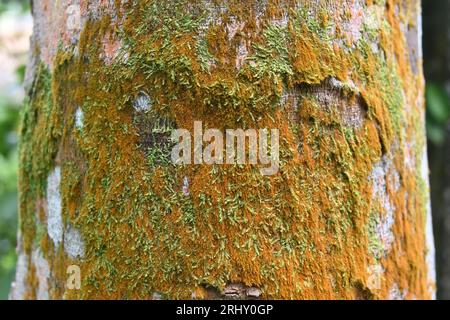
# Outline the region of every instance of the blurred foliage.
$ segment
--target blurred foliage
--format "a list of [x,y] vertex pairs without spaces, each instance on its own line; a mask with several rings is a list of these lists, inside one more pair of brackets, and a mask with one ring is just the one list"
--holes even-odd
[[14,272],[14,268],[16,260],[15,252],[17,225],[17,168],[18,164],[17,151],[17,125],[19,117],[20,106],[12,102],[5,99],[0,92],[0,298],[4,299],[7,297]]
[[[18,141],[17,130],[19,115],[21,106],[14,102],[7,99],[5,95],[0,92],[0,299],[6,299],[9,293],[11,282],[14,276],[16,260],[16,255],[15,250],[16,244],[17,222],[18,213],[17,210],[17,169],[18,165],[17,146]],[[10,10],[25,12],[29,11],[29,0],[0,0],[0,20],[3,14]],[[23,81],[25,66],[20,66],[17,71],[16,77],[18,83]]]
[[427,132],[429,141],[437,146],[441,146],[445,140],[445,128],[450,119],[450,97],[444,86],[437,83],[428,82],[426,89],[427,113]]
[[18,164],[17,149],[17,126],[19,115],[20,106],[4,99],[0,94],[0,298],[3,299],[7,297],[13,276],[16,257],[15,254],[17,223],[17,168]]
[[0,14],[6,11],[12,9],[10,8],[14,6],[16,7],[20,7],[23,12],[28,12],[30,9],[30,1],[28,0],[0,0]]

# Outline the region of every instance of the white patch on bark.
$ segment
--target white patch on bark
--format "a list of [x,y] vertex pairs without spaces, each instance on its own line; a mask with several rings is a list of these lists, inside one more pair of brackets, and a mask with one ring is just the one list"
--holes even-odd
[[214,0],[204,0],[202,6],[205,12],[204,17],[203,23],[201,24],[200,29],[205,30],[211,25],[209,24],[218,24],[222,23],[222,20],[220,16],[228,11],[228,9],[226,5],[217,3],[216,4]]
[[364,111],[358,103],[354,104],[352,104],[347,106],[347,108],[342,109],[341,116],[343,121],[346,126],[352,128],[361,128],[364,122],[365,113]]
[[84,114],[81,108],[79,107],[78,107],[75,113],[75,125],[77,129],[81,130],[83,128],[84,122]]
[[423,58],[423,34],[422,15],[422,11],[421,6],[419,6],[417,18],[418,40],[418,51],[417,49],[418,58],[421,59]]
[[373,255],[378,258],[386,255],[390,249],[394,239],[394,235],[392,230],[395,220],[395,209],[387,192],[387,178],[392,183],[397,190],[400,186],[399,177],[395,169],[391,160],[386,156],[384,156],[379,163],[376,164],[373,169],[370,178],[373,189],[372,200],[376,203],[380,203],[385,212],[373,212],[371,222],[369,226],[369,247]]
[[155,292],[154,294],[153,292],[152,299],[153,300],[162,300],[162,295],[159,293]]
[[[364,102],[359,95],[357,88],[352,81],[346,82],[342,82],[335,78],[328,78],[319,85],[313,85],[308,90],[315,98],[321,108],[327,112],[331,112],[338,115],[345,126],[357,129],[363,125],[366,115],[366,111],[364,107]],[[351,99],[347,96],[352,94],[354,99]]]
[[247,47],[246,42],[243,40],[242,39],[237,49],[237,55],[235,64],[237,69],[240,70],[244,64],[247,57],[249,53]]
[[[35,276],[37,280],[37,288],[32,288],[36,290],[36,300],[49,300],[49,287],[48,282],[50,275],[50,268],[47,260],[43,257],[42,253],[38,248],[31,253],[31,262],[34,267]],[[14,300],[24,300],[28,290],[32,289],[27,285],[26,280],[29,272],[28,257],[25,253],[21,252],[18,257],[18,260],[16,268],[15,282],[12,284],[9,299]]]
[[147,93],[143,92],[140,92],[135,100],[133,104],[134,109],[138,112],[144,112],[149,111],[152,105],[152,102],[150,98]]
[[335,88],[342,90],[346,89],[346,88],[354,92],[358,92],[358,89],[354,82],[351,79],[346,82],[345,83],[339,80],[334,77],[330,77],[329,80],[330,85]]
[[190,194],[189,186],[190,188],[190,186],[188,177],[184,177],[183,181],[183,185],[182,189],[184,197],[185,196],[189,196]]
[[11,300],[22,300],[25,298],[26,288],[26,278],[28,271],[28,256],[24,252],[20,252],[18,256],[16,267],[15,281],[12,283],[9,298]]
[[[428,270],[428,289],[433,299],[436,299],[436,274],[435,253],[434,236],[433,232],[432,213],[430,199],[428,199],[427,209],[426,216],[426,248],[427,250],[426,259]],[[428,163],[427,148],[425,147],[423,152],[421,164],[421,172],[423,181],[426,183],[428,191],[429,189],[429,168]]]
[[389,214],[386,216],[381,216],[375,220],[375,225],[374,229],[376,238],[376,241],[371,240],[370,248],[372,249],[374,256],[378,258],[378,257],[385,256],[391,247],[394,240],[394,236],[392,230],[394,223],[393,215]]
[[227,298],[258,298],[262,295],[262,291],[258,288],[254,287],[248,287],[238,283],[236,284],[230,284],[226,286],[222,293],[223,296]]
[[379,33],[381,28],[384,21],[384,10],[385,10],[384,6],[378,5],[372,5],[365,10],[364,20],[363,23],[364,36],[369,42],[373,53],[384,55],[380,48],[379,39]]
[[69,224],[65,232],[64,237],[64,247],[65,251],[69,256],[71,259],[82,258],[84,255],[84,243],[82,239],[81,233],[79,231]]
[[367,278],[367,283],[366,285],[369,290],[375,292],[381,290],[384,274],[386,270],[384,269],[382,265],[378,264],[375,264],[368,267],[367,270],[368,277]]
[[367,31],[372,32],[378,32],[381,27],[381,23],[383,20],[383,12],[384,8],[381,6],[376,5],[372,5],[365,11],[364,22],[364,26]]
[[38,248],[32,254],[32,262],[35,267],[36,277],[38,280],[38,286],[36,296],[37,300],[49,300],[49,295],[48,280],[50,276],[50,270],[48,262],[47,262]]
[[255,13],[256,25],[258,29],[261,27],[261,21],[265,14],[268,4],[268,0],[261,0],[255,2],[254,11]]
[[289,17],[288,13],[285,12],[283,16],[279,18],[272,19],[271,22],[274,25],[280,28],[286,28],[288,25],[289,21]]
[[260,297],[262,293],[260,289],[252,287],[247,289],[246,294],[249,297],[254,298],[258,298]]
[[400,290],[398,284],[394,284],[392,288],[390,289],[389,294],[389,300],[405,300],[405,298],[407,294],[406,290]]
[[415,141],[411,141],[413,142],[407,142],[405,143],[404,152],[404,163],[407,170],[412,171],[413,171],[416,165],[416,161],[414,153],[414,149]]
[[47,231],[49,236],[52,240],[57,248],[62,241],[63,237],[62,207],[60,191],[61,175],[61,171],[60,167],[56,167],[52,173],[49,176],[47,180],[47,203],[48,207],[47,214]]
[[349,7],[349,12],[350,16],[348,20],[343,22],[343,28],[344,32],[347,36],[348,40],[353,44],[357,43],[361,39],[362,35],[363,17],[363,9],[358,0],[354,4]]
[[239,21],[234,17],[230,17],[231,22],[227,24],[225,28],[226,28],[228,37],[228,40],[231,41],[236,35],[239,32],[244,28],[245,24],[245,22]]

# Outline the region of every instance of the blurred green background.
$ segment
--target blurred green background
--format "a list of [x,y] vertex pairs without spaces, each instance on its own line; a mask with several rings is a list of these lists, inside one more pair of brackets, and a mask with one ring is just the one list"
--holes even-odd
[[437,1],[423,0],[422,4],[423,8],[423,38],[424,60],[424,70],[427,83],[426,91],[427,107],[427,128],[429,144],[429,149],[431,196],[436,253],[438,299],[450,300],[450,121],[450,101],[449,97],[450,87],[450,0],[441,0]]
[[29,34],[31,30],[31,19],[28,1],[8,1],[0,0],[0,299],[7,298],[10,286],[15,270],[16,257],[15,253],[17,224],[17,167],[18,163],[17,156],[17,128],[20,110],[23,98],[23,90],[21,84],[23,80],[29,40]]
[[[426,95],[427,101],[427,127],[429,143],[433,214],[436,243],[436,255],[438,282],[438,298],[450,300],[450,123],[450,18],[450,0],[441,0],[437,1],[423,1],[424,61],[425,74],[427,79]],[[27,0],[0,0],[0,299],[6,299],[14,273],[16,258],[15,254],[17,223],[17,131],[20,109],[23,99],[23,91],[21,84],[23,80],[31,26],[30,8]]]

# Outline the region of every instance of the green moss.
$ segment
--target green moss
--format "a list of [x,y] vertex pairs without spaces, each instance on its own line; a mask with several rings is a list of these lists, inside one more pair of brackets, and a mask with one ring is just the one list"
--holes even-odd
[[[288,46],[290,39],[288,28],[275,25],[269,25],[262,33],[264,40],[264,45],[255,45],[254,47],[255,55],[248,58],[249,62],[252,67],[251,70],[255,78],[259,79],[265,76],[275,80],[276,84],[286,79],[286,77],[293,75],[293,68],[289,58]],[[280,77],[280,81],[276,79]]]
[[42,64],[37,67],[37,73],[34,84],[30,91],[31,97],[25,104],[22,115],[20,154],[20,166],[19,170],[20,174],[20,196],[19,200],[21,213],[20,220],[20,229],[24,237],[24,249],[29,253],[32,248],[33,239],[36,231],[36,203],[45,197],[48,175],[54,165],[54,159],[58,150],[58,144],[61,133],[58,110],[54,105],[54,99],[52,94],[51,81],[51,77],[47,68]]
[[196,50],[197,50],[198,61],[203,71],[207,72],[208,70],[209,72],[210,67],[216,63],[216,62],[213,55],[209,52],[208,48],[208,44],[206,40],[201,38],[200,37],[197,41],[197,46]]

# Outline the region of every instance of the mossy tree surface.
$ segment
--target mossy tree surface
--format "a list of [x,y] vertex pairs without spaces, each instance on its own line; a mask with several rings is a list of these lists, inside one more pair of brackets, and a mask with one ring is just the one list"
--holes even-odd
[[[28,69],[28,99],[24,108],[21,135],[19,264],[11,298],[140,299],[222,298],[341,299],[432,298],[434,294],[432,238],[430,228],[420,38],[420,6],[417,0],[321,0],[309,1],[275,0],[224,1],[220,0],[50,1],[34,1],[35,28],[32,60]],[[206,128],[276,128],[280,130],[280,171],[274,176],[261,176],[258,166],[204,165],[173,166],[169,160],[171,130],[177,128],[193,129],[194,121],[202,121]],[[68,266],[81,267],[81,288],[73,291],[66,287]],[[65,22],[76,6],[80,13],[80,25],[75,27]]]

